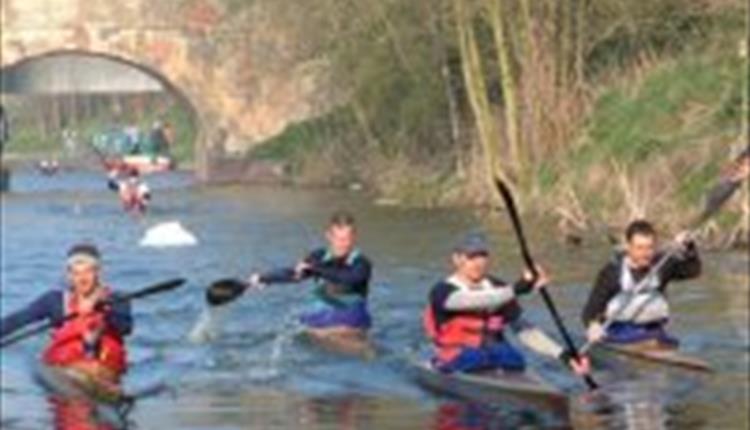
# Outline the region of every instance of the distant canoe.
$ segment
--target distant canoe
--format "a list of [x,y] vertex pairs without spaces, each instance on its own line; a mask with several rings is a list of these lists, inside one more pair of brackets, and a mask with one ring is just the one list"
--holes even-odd
[[156,156],[144,155],[128,155],[121,158],[121,162],[126,168],[138,170],[140,174],[145,174],[173,170],[176,166],[175,161],[170,157],[160,155]]

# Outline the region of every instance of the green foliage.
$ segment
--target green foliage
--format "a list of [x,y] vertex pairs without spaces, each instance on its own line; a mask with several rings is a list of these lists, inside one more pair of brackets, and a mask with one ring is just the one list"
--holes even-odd
[[318,154],[323,150],[344,143],[342,131],[347,129],[354,121],[352,113],[346,109],[339,109],[315,119],[290,125],[279,135],[267,141],[262,145],[255,148],[249,155],[253,158],[267,160],[301,162],[307,157]]
[[[631,90],[619,87],[606,91],[597,101],[589,121],[588,129],[589,143],[581,147],[573,157],[578,164],[588,164],[602,161],[612,157],[627,164],[645,162],[654,154],[663,154],[683,146],[689,140],[699,139],[715,133],[729,121],[737,121],[739,110],[734,97],[721,101],[725,94],[733,94],[741,82],[742,70],[735,62],[729,61],[720,62],[711,56],[698,58],[691,56],[659,66],[635,89]],[[716,114],[711,114],[716,105],[724,107]]]
[[26,128],[11,128],[11,137],[5,149],[8,153],[21,154],[53,154],[62,152],[61,140],[52,138],[46,135],[36,128]]

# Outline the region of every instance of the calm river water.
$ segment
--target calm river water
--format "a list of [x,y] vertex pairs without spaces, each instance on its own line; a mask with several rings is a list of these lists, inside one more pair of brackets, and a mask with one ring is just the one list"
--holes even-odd
[[[472,212],[456,210],[423,210],[373,206],[363,194],[347,191],[252,187],[202,188],[194,185],[188,175],[174,174],[153,178],[155,197],[152,213],[141,223],[124,215],[113,195],[106,190],[100,174],[68,171],[51,178],[20,172],[13,177],[12,192],[2,196],[2,315],[23,305],[45,290],[62,282],[64,252],[74,241],[94,240],[104,252],[106,281],[126,292],[172,277],[187,277],[189,284],[176,292],[135,302],[136,329],[129,341],[131,368],[125,382],[130,391],[150,393],[138,401],[129,418],[134,429],[485,429],[540,428],[535,416],[511,412],[500,406],[477,405],[435,395],[416,386],[406,366],[407,357],[422,343],[420,315],[429,287],[445,273],[450,246],[460,233],[479,226]],[[643,374],[622,379],[605,371],[596,376],[609,382],[606,391],[617,407],[599,415],[583,410],[571,424],[578,428],[615,428],[748,429],[748,257],[740,253],[707,253],[705,274],[700,280],[672,286],[673,330],[682,340],[685,350],[711,363],[718,372],[700,379],[682,375]],[[304,285],[282,286],[248,294],[227,308],[221,336],[213,343],[196,345],[186,338],[204,307],[205,288],[213,279],[246,276],[251,270],[293,263],[307,250],[320,244],[320,230],[330,212],[338,207],[354,211],[361,226],[361,247],[376,264],[370,302],[375,321],[372,336],[380,352],[375,360],[365,361],[337,356],[299,341],[294,335],[295,319],[309,292]],[[551,291],[573,332],[582,333],[578,317],[592,277],[611,252],[604,247],[567,248],[554,239],[553,230],[527,225],[533,253],[549,268],[556,281]],[[31,367],[45,340],[43,335],[2,350],[2,429],[52,429],[53,419],[43,389],[33,382]],[[142,248],[137,243],[148,226],[177,219],[200,239],[199,246],[179,248]],[[521,263],[506,218],[499,213],[493,224],[483,226],[496,241],[495,271],[512,279],[518,275]],[[553,382],[568,391],[574,403],[586,404],[585,388],[556,363],[533,356],[531,363]],[[539,297],[524,300],[529,318],[552,332],[554,327]]]

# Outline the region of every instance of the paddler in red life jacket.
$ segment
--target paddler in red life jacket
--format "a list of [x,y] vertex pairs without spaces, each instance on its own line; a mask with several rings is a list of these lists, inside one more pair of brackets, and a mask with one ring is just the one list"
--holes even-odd
[[539,269],[539,277],[534,281],[528,272],[513,285],[487,274],[490,253],[486,238],[481,233],[469,233],[455,246],[452,256],[453,273],[432,288],[423,316],[424,329],[434,345],[435,353],[432,361],[435,368],[444,372],[467,372],[497,369],[508,371],[523,371],[526,366],[526,359],[506,338],[504,329],[509,328],[514,331],[521,342],[538,353],[561,360],[579,374],[589,373],[589,361],[585,357],[577,361],[573,360],[571,352],[566,350],[542,331],[523,318],[521,308],[517,299],[548,283],[548,279],[543,270]]
[[[675,241],[681,249],[673,256],[651,277],[646,279],[653,266],[662,258],[662,253],[656,251],[657,243],[657,235],[653,226],[645,220],[635,220],[627,228],[625,234],[626,245],[624,252],[617,252],[599,272],[582,313],[582,318],[587,331],[588,340],[592,342],[604,341],[620,343],[629,343],[647,341],[657,341],[665,346],[676,347],[678,343],[676,339],[667,334],[665,327],[669,319],[670,313],[665,293],[668,282],[697,278],[701,272],[701,262],[695,244],[685,232],[678,234]],[[613,321],[606,331],[603,326],[603,322]]]
[[130,213],[137,214],[141,214],[145,213],[151,198],[151,193],[149,187],[141,178],[137,169],[130,169],[125,179],[119,179],[119,172],[115,170],[110,173],[108,180],[108,187],[113,191],[117,191],[124,210]]
[[345,212],[336,212],[330,219],[325,235],[328,245],[312,251],[293,267],[283,268],[263,273],[255,273],[249,277],[250,284],[259,288],[266,284],[283,283],[296,283],[311,279],[315,285],[309,309],[300,318],[301,322],[311,334],[323,336],[346,337],[362,337],[371,325],[371,317],[367,308],[367,299],[372,268],[370,261],[356,246],[356,228],[353,216]]
[[54,327],[48,344],[42,356],[43,362],[48,365],[75,369],[103,383],[118,384],[121,376],[127,369],[126,349],[123,338],[132,331],[132,319],[129,305],[125,303],[104,304],[107,299],[113,296],[112,290],[100,281],[101,256],[96,247],[89,244],[80,244],[72,247],[67,254],[67,288],[50,290],[40,296],[26,307],[3,318],[0,322],[0,337],[4,337],[34,322],[45,320],[59,322],[66,316],[74,314],[78,316]]

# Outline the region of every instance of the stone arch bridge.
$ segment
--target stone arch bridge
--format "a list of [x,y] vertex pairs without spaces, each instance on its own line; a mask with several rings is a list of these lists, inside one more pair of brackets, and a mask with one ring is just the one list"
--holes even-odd
[[327,61],[320,55],[320,48],[308,39],[306,29],[317,24],[306,14],[294,10],[289,0],[21,0],[2,0],[0,22],[0,70],[6,70],[28,62],[62,53],[83,54],[111,59],[144,71],[172,90],[190,106],[198,123],[199,136],[195,144],[196,171],[201,179],[210,180],[226,168],[224,161],[242,154],[262,141],[282,132],[287,125],[320,114],[330,108],[335,98],[330,90]]

